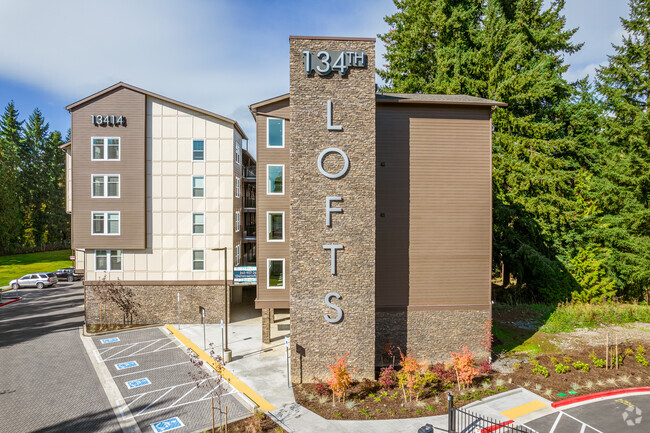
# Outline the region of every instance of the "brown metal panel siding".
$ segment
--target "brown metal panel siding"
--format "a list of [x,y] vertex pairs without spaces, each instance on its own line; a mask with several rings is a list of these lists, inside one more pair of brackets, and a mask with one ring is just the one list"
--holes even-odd
[[[74,108],[72,115],[73,182],[72,189],[73,196],[72,213],[73,248],[102,249],[145,249],[146,245],[145,124],[146,120],[145,105],[145,95],[131,90],[122,88],[108,93],[97,99]],[[91,174],[120,174],[120,199],[91,198]],[[120,236],[91,235],[91,211],[120,211]],[[91,161],[91,137],[120,137],[120,161]],[[126,119],[126,126],[95,126],[90,122],[93,115],[123,115]]]
[[410,118],[410,194],[409,305],[442,305],[489,304],[490,300],[491,214],[491,141],[490,108],[456,108],[446,107],[446,112],[420,119],[415,112]]
[[272,117],[276,117],[280,118],[289,119],[290,117],[290,100],[288,99],[280,101],[258,108],[257,113]]
[[[272,110],[264,111],[268,116],[258,115],[256,119],[257,155],[256,196],[256,222],[257,244],[256,250],[257,268],[257,301],[261,303],[267,301],[280,301],[289,303],[290,285],[289,211],[290,207],[290,187],[289,183],[290,175],[290,143],[288,119],[285,123],[285,148],[266,148],[266,123],[268,117],[289,118],[289,105],[288,100],[273,104],[277,111]],[[267,258],[285,258],[285,289],[267,289]],[[285,190],[285,195],[268,195],[266,181],[267,175],[266,164],[284,164]],[[267,226],[266,215],[267,211],[284,211],[284,242],[267,242]]]

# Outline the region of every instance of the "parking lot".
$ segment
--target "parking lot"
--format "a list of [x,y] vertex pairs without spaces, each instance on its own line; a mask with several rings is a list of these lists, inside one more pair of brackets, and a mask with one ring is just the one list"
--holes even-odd
[[[165,331],[159,328],[143,329],[92,337],[96,350],[94,355],[98,363],[103,362],[141,430],[158,432],[174,430],[174,432],[193,431],[210,428],[212,424],[210,383],[217,377],[216,373],[211,372],[212,379],[193,379],[189,373],[199,374],[199,369],[191,363],[185,347]],[[223,409],[227,406],[228,422],[250,416],[251,407],[240,393],[223,380],[221,384],[221,405]],[[215,422],[219,425],[221,417],[218,400],[215,395]]]

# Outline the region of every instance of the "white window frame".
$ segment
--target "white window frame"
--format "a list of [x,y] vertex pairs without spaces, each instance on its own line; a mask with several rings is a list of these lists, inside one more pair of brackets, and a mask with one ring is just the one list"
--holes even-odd
[[[121,232],[121,211],[91,211],[91,236],[119,236]],[[118,214],[118,233],[107,233],[108,225],[108,214]],[[94,216],[98,214],[104,215],[104,233],[94,233]]]
[[[266,147],[269,148],[276,149],[280,149],[285,148],[285,140],[286,124],[285,119],[280,118],[268,117],[267,116],[266,129]],[[282,145],[280,146],[270,146],[269,141],[270,130],[269,126],[270,120],[281,120],[282,122]]]
[[239,242],[235,247],[235,256],[234,258],[235,266],[239,266],[241,262],[241,245]]
[[236,176],[235,179],[235,196],[236,198],[240,198],[241,194],[241,180],[240,178]]
[[[206,264],[206,260],[205,249],[199,249],[192,249],[191,256],[191,260],[192,272],[205,272]],[[202,251],[203,253],[203,269],[195,269],[194,266],[195,261],[194,258],[194,252],[197,251]]]
[[[267,195],[284,195],[285,187],[285,165],[283,164],[267,164],[266,167],[266,185],[267,183],[266,191]],[[269,168],[271,167],[282,167],[282,192],[278,193],[279,192],[272,192],[270,191],[271,185],[269,177]]]
[[[285,240],[285,212],[283,211],[267,211],[266,220],[266,238],[267,242],[284,242]],[[271,214],[281,214],[282,216],[282,239],[269,239],[269,235],[270,217]]]
[[[207,159],[205,157],[206,149],[206,142],[205,138],[193,138],[192,140],[191,161],[196,162],[203,162]],[[197,141],[202,141],[203,143],[203,158],[199,160],[200,159],[194,159],[194,151],[195,153],[194,146],[194,142]]]
[[235,145],[235,162],[239,165],[241,165],[242,158],[241,149],[241,144],[238,142],[236,142]]
[[[193,212],[192,215],[192,227],[191,232],[192,230],[192,235],[198,235],[200,236],[205,235],[206,220],[204,212]],[[203,228],[203,232],[201,233],[195,233],[195,225],[194,219],[195,215],[203,215],[203,225],[202,223]]]
[[[205,193],[205,176],[192,176],[191,193],[192,198],[205,198],[206,194]],[[201,196],[194,195],[194,190],[195,188],[194,183],[195,179],[203,179],[203,195]]]
[[[123,272],[123,250],[113,250],[108,249],[104,250],[95,250],[95,272]],[[97,268],[97,259],[99,251],[106,251],[106,270],[101,270]],[[111,264],[111,251],[119,251],[120,261],[120,269],[112,269]]]
[[[122,156],[121,147],[121,137],[91,137],[91,147],[90,145],[91,159],[93,161],[121,161],[121,154]],[[118,139],[118,159],[108,159],[108,139]],[[104,141],[103,145],[104,149],[104,158],[94,158],[94,140],[101,139]]]
[[[285,258],[267,258],[266,277],[267,289],[272,290],[278,290],[286,288],[286,273]],[[270,287],[270,274],[269,270],[270,266],[270,261],[282,261],[282,275],[283,279],[282,286],[276,286]]]
[[239,232],[241,228],[241,215],[240,211],[235,211],[235,232]]
[[[117,198],[119,199],[121,195],[121,179],[120,174],[91,174],[91,197],[94,198],[111,198],[109,199]],[[118,177],[118,196],[108,196],[108,177]],[[99,196],[95,195],[94,184],[94,178],[99,176],[103,176],[104,180],[104,195]]]

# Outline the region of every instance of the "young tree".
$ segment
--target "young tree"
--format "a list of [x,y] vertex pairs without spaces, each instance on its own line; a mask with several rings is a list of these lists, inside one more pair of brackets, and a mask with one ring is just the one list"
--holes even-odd
[[19,114],[12,100],[6,107],[3,115],[0,119],[0,201],[2,205],[0,209],[0,248],[0,252],[5,253],[11,252],[20,242],[21,227],[20,194],[20,185],[19,181],[20,171],[20,165],[19,148],[22,143],[22,122],[18,120]]

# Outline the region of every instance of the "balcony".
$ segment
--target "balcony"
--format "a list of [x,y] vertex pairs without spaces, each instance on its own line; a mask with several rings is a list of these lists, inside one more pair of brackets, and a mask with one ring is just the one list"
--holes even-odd
[[256,165],[250,165],[248,166],[244,166],[243,169],[243,176],[245,180],[249,180],[254,181],[256,178]]
[[256,239],[256,226],[255,224],[251,224],[244,227],[244,229],[243,236],[245,241],[255,241]]
[[255,197],[244,197],[243,202],[244,211],[255,211],[256,206],[256,202]]

